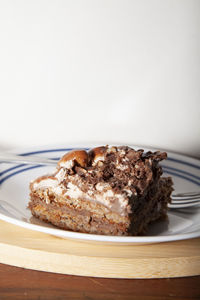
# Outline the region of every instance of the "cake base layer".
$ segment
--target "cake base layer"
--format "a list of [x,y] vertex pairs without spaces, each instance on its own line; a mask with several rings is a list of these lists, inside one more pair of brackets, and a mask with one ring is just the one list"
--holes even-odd
[[122,216],[114,212],[110,211],[103,205],[83,200],[72,199],[61,197],[56,198],[56,196],[43,192],[36,193],[38,192],[31,193],[31,199],[29,206],[33,215],[38,218],[46,222],[50,222],[54,225],[64,229],[86,233],[110,235],[136,235],[145,233],[149,223],[161,218],[166,217],[167,211],[167,204],[169,200],[171,192],[171,183],[170,178],[161,178],[158,185],[153,185],[146,196],[136,203],[133,213],[128,216]]
[[[105,215],[101,216],[96,212],[92,212],[88,210],[82,209],[76,209],[66,205],[60,205],[56,203],[47,204],[39,198],[35,196],[30,197],[32,200],[29,206],[33,215],[38,218],[46,222],[49,222],[58,227],[69,230],[86,233],[101,234],[110,235],[123,235],[123,231],[124,233],[129,224],[129,221],[127,217],[123,222],[119,219],[117,223],[116,219],[116,215],[114,213],[112,218],[108,219]],[[74,201],[71,198],[70,201]],[[115,219],[115,222],[112,220]]]

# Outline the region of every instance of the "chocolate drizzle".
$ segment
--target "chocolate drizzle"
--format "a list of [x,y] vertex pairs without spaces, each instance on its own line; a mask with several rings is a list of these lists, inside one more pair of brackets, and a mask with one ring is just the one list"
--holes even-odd
[[[72,175],[78,174],[80,177],[83,185],[95,185],[100,182],[108,183],[116,193],[130,191],[129,194],[136,195],[142,195],[153,180],[158,180],[162,173],[161,167],[157,164],[167,156],[165,152],[150,152],[144,153],[142,149],[136,150],[126,146],[114,147],[109,148],[108,146],[105,147],[100,147],[89,151],[89,158],[87,166],[83,167],[75,163],[70,173]],[[94,164],[95,160],[99,155],[100,159]],[[96,150],[99,149],[99,152]]]

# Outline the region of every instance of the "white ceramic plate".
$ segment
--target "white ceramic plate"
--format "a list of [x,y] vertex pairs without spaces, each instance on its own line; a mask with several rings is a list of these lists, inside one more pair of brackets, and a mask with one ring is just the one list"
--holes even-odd
[[[80,241],[125,244],[135,244],[154,243],[172,241],[200,237],[200,207],[171,210],[168,212],[169,221],[160,221],[152,224],[147,236],[130,237],[108,236],[79,233],[60,229],[39,220],[32,216],[30,212],[27,208],[29,197],[29,182],[39,176],[53,171],[55,167],[21,165],[0,163],[0,219],[29,229],[38,231],[64,238],[76,239]],[[168,152],[168,159],[163,164],[164,175],[173,177],[176,192],[188,192],[200,190],[200,161],[198,160]],[[52,158],[59,158],[65,153],[74,147],[43,147],[41,149],[17,152],[23,155],[37,155]],[[82,145],[75,148],[90,148],[97,145],[92,145],[84,146]],[[130,146],[136,149],[143,148],[136,146]]]

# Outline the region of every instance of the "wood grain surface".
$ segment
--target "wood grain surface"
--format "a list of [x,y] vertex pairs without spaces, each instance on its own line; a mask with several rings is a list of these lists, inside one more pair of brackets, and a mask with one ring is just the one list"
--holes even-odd
[[200,239],[195,239],[164,243],[134,246],[114,245],[106,245],[82,242],[73,240],[59,238],[46,234],[26,229],[10,224],[6,222],[0,221],[0,263],[42,271],[52,272],[73,275],[79,275],[99,277],[118,278],[153,278],[176,277],[200,275]]
[[85,277],[59,274],[29,270],[21,268],[0,264],[0,300],[6,300],[10,299],[19,300],[29,299],[36,300],[57,300],[61,299],[80,300],[136,300],[185,300],[200,299],[200,276],[168,279],[112,279]]

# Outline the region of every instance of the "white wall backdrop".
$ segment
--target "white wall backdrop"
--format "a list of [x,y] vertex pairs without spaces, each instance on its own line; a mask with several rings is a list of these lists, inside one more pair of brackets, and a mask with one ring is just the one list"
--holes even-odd
[[18,147],[29,147],[35,145],[78,142],[118,143],[130,143],[172,150],[200,157],[200,0],[195,0],[129,0],[62,0],[20,0],[16,1],[0,0],[0,97],[1,105],[0,128],[0,148],[5,150]]

